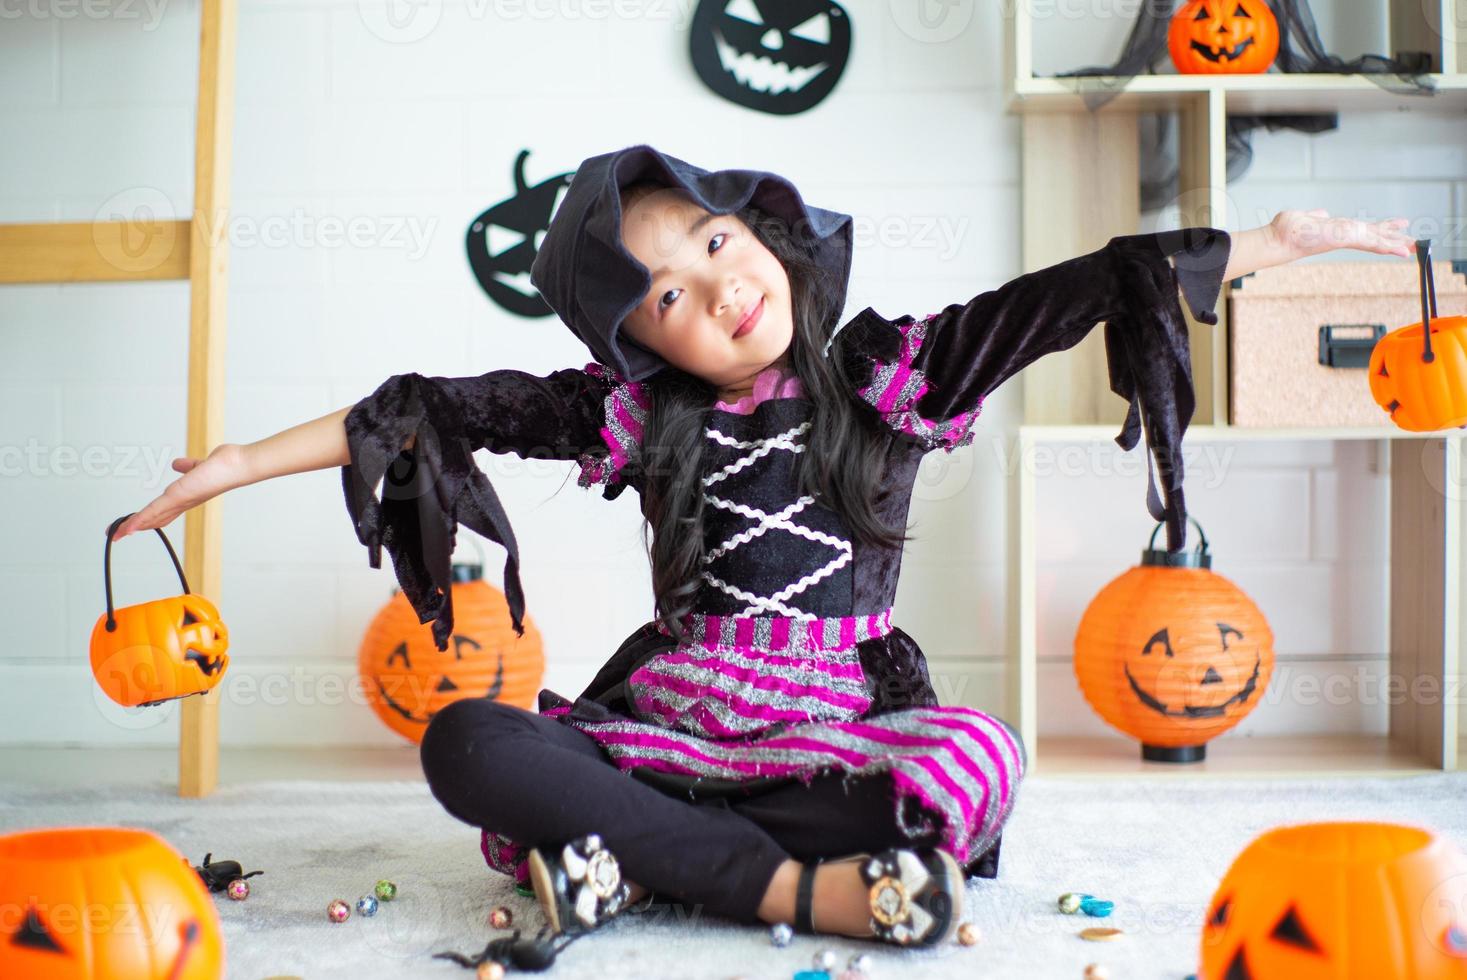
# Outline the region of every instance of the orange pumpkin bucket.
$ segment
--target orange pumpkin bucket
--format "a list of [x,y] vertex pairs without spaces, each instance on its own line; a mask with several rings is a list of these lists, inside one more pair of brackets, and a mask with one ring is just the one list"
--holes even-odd
[[154,529],[163,542],[178,575],[184,594],[114,610],[110,574],[110,550],[116,528],[132,514],[117,518],[107,529],[104,551],[104,579],[107,611],[96,620],[90,641],[90,660],[93,674],[102,690],[116,703],[129,707],[156,705],[180,697],[207,692],[218,684],[228,666],[228,631],[215,606],[208,599],[192,593],[172,546],[160,527]]
[[1430,252],[1430,239],[1416,241],[1423,320],[1387,333],[1376,344],[1371,353],[1368,375],[1372,397],[1399,427],[1409,431],[1433,431],[1467,425],[1467,316],[1438,317]]
[[467,698],[485,698],[533,710],[543,677],[544,661],[541,636],[530,617],[524,617],[524,636],[515,635],[504,594],[483,580],[482,551],[479,563],[452,563],[451,570],[454,626],[447,651],[438,651],[430,625],[424,624],[399,589],[370,622],[359,649],[359,671],[368,703],[381,721],[409,741],[420,744],[428,723],[438,711],[454,701]]
[[182,855],[150,830],[115,827],[67,827],[24,831],[0,836],[0,910],[4,910],[7,927],[0,949],[0,976],[10,980],[209,980],[222,976],[225,952],[216,906],[199,877]]
[[1280,30],[1276,17],[1264,0],[1193,0],[1182,5],[1168,24],[1168,50],[1179,74],[1249,74],[1266,72],[1277,56],[1280,42]]
[[1084,698],[1109,725],[1141,741],[1144,760],[1163,762],[1196,762],[1205,759],[1206,743],[1235,726],[1259,702],[1272,674],[1274,637],[1262,612],[1237,585],[1212,571],[1208,542],[1201,525],[1192,518],[1201,539],[1194,552],[1171,552],[1153,547],[1162,523],[1155,528],[1140,563],[1103,587],[1083,613],[1074,642],[1074,669]]
[[1236,858],[1211,899],[1201,933],[1201,979],[1250,978],[1254,980],[1370,980],[1399,977],[1417,980],[1467,980],[1467,857],[1450,841],[1421,828],[1373,822],[1331,822],[1278,827],[1258,836]]

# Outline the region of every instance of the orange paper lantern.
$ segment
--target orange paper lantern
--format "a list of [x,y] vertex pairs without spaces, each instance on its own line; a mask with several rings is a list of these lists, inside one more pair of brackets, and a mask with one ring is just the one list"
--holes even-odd
[[1467,980],[1467,858],[1450,842],[1423,829],[1386,823],[1340,822],[1279,827],[1260,835],[1238,855],[1213,896],[1202,931],[1200,976],[1206,980],[1367,980],[1408,977],[1414,980]]
[[1141,741],[1144,760],[1189,763],[1204,759],[1206,743],[1234,726],[1260,701],[1273,667],[1273,635],[1261,611],[1234,583],[1212,571],[1206,536],[1197,525],[1201,543],[1192,553],[1157,550],[1154,545],[1159,523],[1139,564],[1105,585],[1084,611],[1074,642],[1074,668],[1084,698],[1108,724]]
[[0,931],[0,975],[9,980],[209,980],[223,976],[224,950],[217,912],[206,887],[184,857],[150,830],[112,827],[68,827],[26,831],[0,836],[0,909],[5,913]]
[[359,649],[359,669],[371,708],[386,725],[414,743],[420,743],[429,720],[448,703],[465,698],[487,698],[533,710],[543,678],[544,660],[541,637],[530,617],[524,617],[524,636],[515,636],[504,594],[482,579],[482,564],[452,564],[454,625],[447,651],[438,650],[429,624],[423,624],[399,589],[371,621]]
[[95,680],[114,702],[129,707],[154,705],[177,698],[206,692],[218,684],[228,666],[228,631],[215,606],[203,596],[192,594],[172,546],[160,527],[154,529],[162,540],[178,574],[183,594],[114,610],[110,574],[110,551],[113,533],[130,514],[117,519],[107,529],[104,550],[104,582],[107,608],[94,625],[90,641],[90,661]]
[[1422,311],[1422,320],[1389,332],[1378,341],[1371,352],[1368,373],[1371,395],[1397,426],[1409,431],[1433,431],[1467,425],[1467,316],[1437,317],[1429,239],[1416,241]]
[[1178,71],[1185,74],[1237,74],[1266,72],[1275,60],[1279,47],[1279,27],[1274,14],[1263,0],[1192,0],[1180,8],[1169,23],[1168,46],[1171,57]]

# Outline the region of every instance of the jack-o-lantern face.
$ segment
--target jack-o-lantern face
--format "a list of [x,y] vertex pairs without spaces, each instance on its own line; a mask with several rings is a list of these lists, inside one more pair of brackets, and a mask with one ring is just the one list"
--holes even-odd
[[1202,929],[1200,976],[1209,980],[1361,980],[1407,976],[1422,980],[1467,979],[1467,860],[1451,842],[1418,828],[1391,824],[1339,822],[1280,827],[1262,834],[1238,855],[1211,900]]
[[228,632],[215,607],[207,600],[192,594],[176,597],[182,611],[178,635],[185,652],[185,660],[192,662],[205,674],[212,674],[221,669],[226,659],[225,652],[228,647]]
[[[430,721],[447,705],[461,699],[485,698],[529,709],[534,703],[545,663],[538,629],[526,618],[524,637],[514,635],[505,596],[480,578],[456,581],[451,585],[455,628],[445,651],[438,650],[431,627],[421,623],[402,592],[396,592],[368,626],[358,654],[358,669],[368,703],[381,722],[409,740],[419,744]],[[471,566],[454,565],[455,575]]]
[[[454,634],[451,638],[450,651],[440,653],[430,641],[425,647],[414,643],[415,649],[410,653],[408,640],[402,641],[389,653],[383,666],[373,677],[379,694],[387,708],[407,722],[424,726],[447,704],[466,696],[480,696],[491,699],[498,697],[503,687],[503,651],[497,651],[494,675],[486,690],[465,690],[459,684],[479,680],[472,666],[465,670],[465,654],[467,650],[471,664],[475,656],[482,654],[482,646],[471,638]],[[419,666],[414,668],[413,657],[419,658]]]
[[1279,32],[1275,16],[1262,0],[1191,0],[1174,15],[1169,25],[1168,44],[1172,59],[1180,73],[1262,73],[1269,68],[1278,54]]
[[0,975],[9,980],[83,980],[127,977],[142,980],[201,980],[222,976],[224,953],[217,912],[207,889],[183,857],[152,831],[116,827],[63,827],[26,831],[0,836],[0,967]]
[[845,68],[850,53],[852,29],[846,9],[831,0],[699,0],[690,29],[691,57],[697,74],[716,94],[736,104],[774,114],[793,114],[812,108],[831,92]]
[[1430,317],[1430,340],[1433,355],[1430,361],[1424,358],[1424,336],[1421,321],[1390,332],[1380,339],[1372,350],[1369,367],[1369,385],[1373,398],[1397,426],[1408,431],[1433,431],[1462,426],[1467,422],[1467,395],[1463,391],[1461,366],[1467,356],[1467,316]]
[[557,174],[531,187],[525,182],[524,165],[530,151],[525,148],[518,153],[513,170],[515,194],[489,207],[473,220],[466,236],[466,250],[471,269],[480,286],[492,301],[510,313],[529,318],[549,316],[553,311],[530,281],[530,270],[557,207],[572,179],[572,173]]
[[217,685],[228,665],[228,631],[216,608],[207,598],[190,593],[117,609],[114,613],[113,629],[108,629],[108,616],[104,612],[94,626],[90,644],[91,665],[97,682],[113,701],[129,707],[151,706],[180,697],[205,692]]
[[[1126,680],[1142,706],[1164,716],[1191,719],[1223,717],[1230,709],[1242,708],[1257,689],[1262,663],[1261,653],[1254,647],[1250,670],[1246,650],[1240,660],[1235,647],[1247,638],[1227,623],[1217,624],[1220,642],[1214,657],[1204,649],[1178,659],[1166,626],[1147,640],[1137,656],[1124,665]],[[1179,700],[1169,703],[1159,696],[1162,692]]]

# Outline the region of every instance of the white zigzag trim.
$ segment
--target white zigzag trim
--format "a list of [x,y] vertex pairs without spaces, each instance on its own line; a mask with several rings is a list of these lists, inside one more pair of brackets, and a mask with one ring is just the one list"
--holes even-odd
[[705,430],[705,434],[712,440],[722,445],[740,449],[754,448],[755,452],[741,457],[733,463],[719,471],[704,478],[703,483],[707,486],[722,480],[744,468],[775,449],[787,449],[794,453],[804,452],[804,444],[794,442],[792,438],[809,430],[812,424],[808,421],[779,435],[766,438],[746,441],[737,440],[710,427]]
[[733,548],[763,534],[773,526],[791,530],[801,526],[791,524],[787,519],[814,501],[813,497],[808,495],[804,496],[775,515],[769,515],[752,508],[706,494],[705,499],[716,506],[746,516],[753,517],[760,522],[757,526],[738,533],[707,553],[703,559],[705,565]]
[[851,561],[854,556],[848,543],[838,557],[834,559],[824,567],[808,575],[777,593],[772,598],[780,602],[805,589],[831,574]]
[[705,570],[700,573],[704,580],[724,593],[749,604],[739,615],[746,616],[768,611],[801,620],[813,620],[819,617],[784,602],[854,560],[850,542],[824,532],[795,523],[788,519],[815,501],[808,494],[774,514],[709,493],[706,488],[738,472],[778,448],[795,453],[804,452],[805,444],[794,440],[811,428],[812,423],[807,421],[783,433],[770,437],[751,440],[739,440],[709,427],[704,430],[708,438],[718,444],[738,449],[754,450],[703,479],[705,503],[732,512],[756,522],[754,526],[738,533],[704,555],[703,564],[707,564],[773,529],[779,529],[835,549],[839,553],[824,566],[782,589],[773,596],[761,596],[733,586]]
[[819,618],[812,614],[776,601],[752,594],[731,585],[704,571],[701,578],[727,594],[752,604],[736,615],[746,616],[758,614],[761,610],[800,620],[813,620]]
[[853,559],[848,545],[839,556],[820,569],[807,575],[770,597],[763,597],[729,584],[705,571],[701,573],[704,580],[727,594],[750,604],[746,609],[737,614],[742,616],[755,615],[761,610],[769,610],[800,619],[813,619],[821,618],[792,606],[785,605],[784,601],[793,595],[803,591],[823,578],[833,573]]
[[732,542],[743,536],[745,542],[762,533],[770,527],[777,527],[806,538],[838,549],[851,547],[847,541],[817,530],[782,519],[792,510],[801,509],[814,501],[813,497],[807,495],[777,515],[770,515],[759,509],[711,495],[705,495],[706,502],[712,505],[761,522],[763,526],[740,533],[707,555],[704,562],[713,560],[734,546]]

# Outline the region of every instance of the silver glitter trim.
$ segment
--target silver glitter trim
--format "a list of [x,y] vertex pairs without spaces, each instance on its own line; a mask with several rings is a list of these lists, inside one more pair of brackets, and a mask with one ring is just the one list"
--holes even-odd
[[[748,734],[791,723],[791,719],[750,717],[732,703],[736,699],[755,706],[802,715],[801,721],[858,718],[871,707],[871,686],[860,668],[859,659],[848,653],[808,658],[805,664],[780,665],[734,650],[708,651],[683,647],[649,659],[626,681],[635,714],[648,723],[668,725],[705,737],[720,737],[725,733],[711,729],[693,713],[696,707],[709,712],[726,731]],[[668,657],[681,652],[704,658],[712,656],[757,673],[747,680],[729,676],[714,667],[684,663],[668,663]],[[697,687],[701,693],[684,693],[661,687],[650,679],[658,677],[670,678]],[[804,694],[756,686],[758,680],[767,677],[777,678],[804,690]],[[845,706],[833,704],[818,695],[812,688],[860,700],[859,705]],[[840,678],[818,666],[855,667],[859,678]],[[671,712],[671,717],[653,705],[653,700]]]
[[[651,760],[665,761],[702,776],[743,781],[767,774],[766,766],[793,766],[796,776],[807,777],[832,769],[860,775],[897,771],[926,797],[924,804],[942,815],[944,839],[961,861],[982,853],[994,842],[1012,810],[1023,773],[1022,761],[1010,750],[996,720],[974,708],[910,708],[859,721],[877,731],[935,740],[939,745],[893,745],[846,729],[847,723],[817,722],[791,728],[769,738],[748,741],[702,739],[656,725],[631,720],[599,723],[572,722],[597,740],[621,769],[632,769]],[[991,788],[988,806],[975,813],[971,826],[964,818],[960,803],[923,763],[932,762],[978,811],[982,795],[980,785],[950,753],[957,752],[974,761]],[[709,762],[700,760],[674,748],[610,743],[596,736],[613,733],[666,739],[713,759]],[[989,737],[999,754],[995,759],[974,734],[940,723],[957,717]],[[821,744],[829,749],[786,748],[762,743],[796,737]],[[867,763],[852,766],[833,750],[848,750],[867,756]],[[1000,767],[1008,773],[1009,793],[1004,796],[998,778]],[[731,767],[733,761],[754,765],[756,771],[744,773]],[[909,837],[914,827],[902,826]]]
[[[892,608],[888,608],[877,612],[843,617],[800,617],[694,613],[683,617],[682,624],[687,636],[683,646],[695,645],[712,652],[735,650],[735,637],[739,621],[752,621],[754,641],[751,648],[764,652],[792,656],[817,652],[829,657],[852,648],[863,641],[888,635],[892,629]],[[780,621],[788,622],[787,647],[773,649],[773,626]],[[839,645],[840,625],[846,619],[853,620],[853,642],[844,648]],[[710,640],[711,622],[717,620],[717,637]],[[665,635],[669,633],[659,619],[655,627]],[[819,637],[819,643],[812,642],[811,631]],[[868,623],[874,615],[875,624]]]

